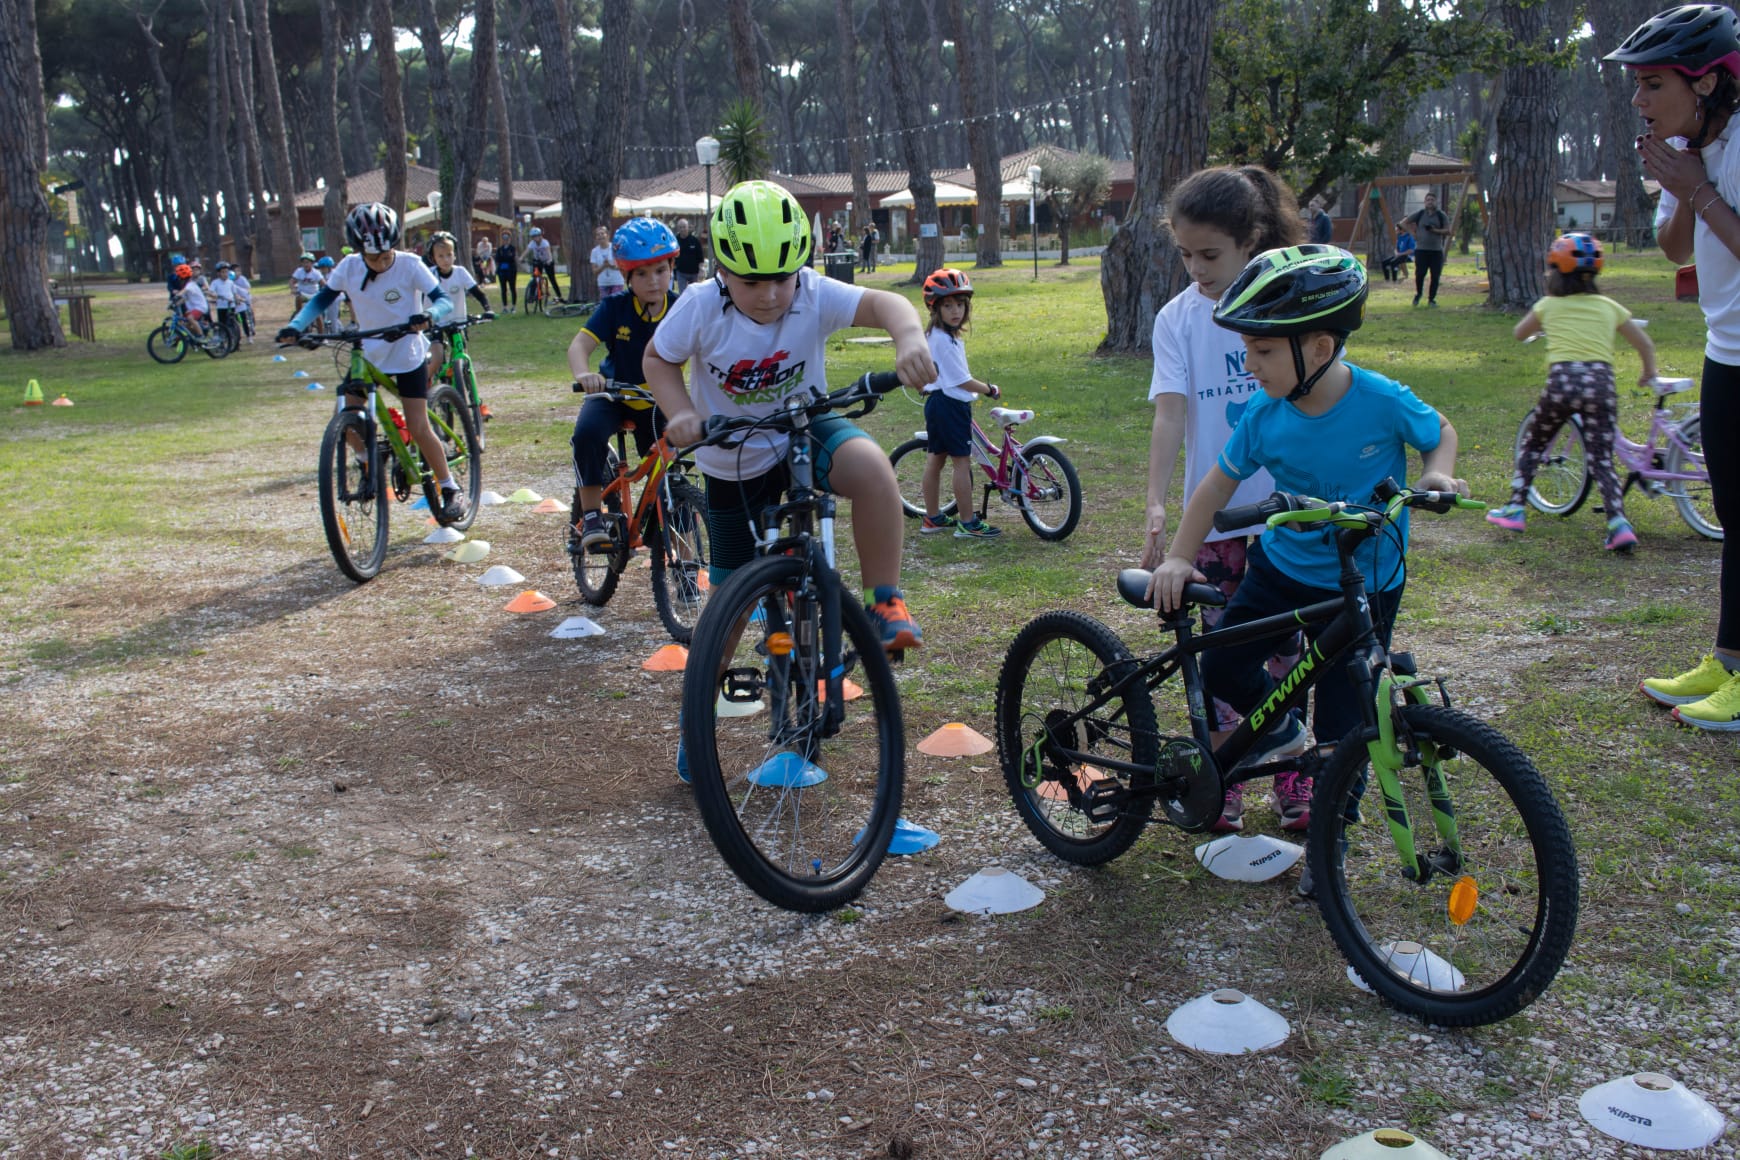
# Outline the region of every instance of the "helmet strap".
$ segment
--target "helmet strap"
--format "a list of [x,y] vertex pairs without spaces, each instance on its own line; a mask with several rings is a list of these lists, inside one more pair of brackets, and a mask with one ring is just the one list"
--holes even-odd
[[1300,380],[1298,385],[1287,395],[1287,401],[1296,402],[1309,394],[1315,385],[1340,356],[1345,346],[1345,336],[1338,336],[1331,357],[1319,368],[1307,376],[1302,351],[1302,343],[1299,335],[1289,336],[1296,373]]

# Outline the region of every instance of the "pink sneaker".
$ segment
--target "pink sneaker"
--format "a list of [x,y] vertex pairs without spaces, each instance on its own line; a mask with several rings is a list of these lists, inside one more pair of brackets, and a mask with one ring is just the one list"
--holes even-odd
[[1243,784],[1237,784],[1228,788],[1225,795],[1222,814],[1210,827],[1211,832],[1226,833],[1243,831]]
[[1522,504],[1509,503],[1489,511],[1485,515],[1487,522],[1504,529],[1516,532],[1524,532],[1526,524],[1526,510]]
[[1293,770],[1275,775],[1274,784],[1275,807],[1282,818],[1281,827],[1284,831],[1301,832],[1308,829],[1310,820],[1310,805],[1314,780]]

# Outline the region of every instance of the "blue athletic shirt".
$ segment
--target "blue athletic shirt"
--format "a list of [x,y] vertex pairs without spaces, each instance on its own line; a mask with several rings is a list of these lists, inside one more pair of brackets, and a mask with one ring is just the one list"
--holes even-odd
[[[1347,394],[1323,415],[1308,416],[1291,403],[1265,394],[1252,401],[1217,460],[1220,470],[1239,481],[1266,467],[1279,491],[1370,506],[1374,487],[1387,476],[1405,484],[1408,480],[1407,448],[1429,453],[1441,442],[1439,414],[1406,387],[1388,378],[1349,364],[1352,377]],[[1303,532],[1284,527],[1263,532],[1262,545],[1267,558],[1288,577],[1309,586],[1338,592],[1340,567],[1331,529]],[[1380,535],[1375,557],[1371,543],[1361,546],[1357,557],[1370,591],[1386,590],[1403,581],[1395,543]],[[1408,512],[1402,511],[1397,522],[1405,551]]]
[[[643,354],[656,328],[679,296],[668,290],[663,304],[655,313],[649,311],[634,294],[619,294],[603,299],[582,328],[607,350],[607,354],[598,372],[607,379],[643,386],[645,382],[642,366]],[[629,400],[628,405],[637,409],[650,409],[653,403]]]

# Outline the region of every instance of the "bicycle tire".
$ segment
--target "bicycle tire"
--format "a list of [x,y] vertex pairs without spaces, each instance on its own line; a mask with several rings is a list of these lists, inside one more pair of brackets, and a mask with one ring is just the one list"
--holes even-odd
[[[586,603],[594,607],[603,607],[611,599],[627,566],[629,550],[626,521],[622,519],[623,508],[620,491],[607,490],[602,499],[602,513],[613,526],[616,545],[610,552],[584,552],[579,549],[580,532],[577,526],[582,516],[581,493],[576,488],[570,513],[573,518],[565,534],[565,545],[579,592]],[[618,461],[613,449],[607,449],[607,470],[610,478],[616,479]]]
[[[1580,416],[1572,415],[1544,451],[1534,479],[1526,496],[1528,505],[1546,514],[1567,518],[1581,508],[1589,496],[1593,482],[1587,463]],[[1513,447],[1512,464],[1520,462],[1523,440],[1536,412],[1532,409],[1519,426]]]
[[[1367,745],[1357,734],[1344,739],[1317,780],[1307,847],[1320,908],[1330,934],[1357,975],[1391,1005],[1443,1026],[1480,1026],[1513,1016],[1544,992],[1564,962],[1574,936],[1579,900],[1576,855],[1570,831],[1548,786],[1529,758],[1491,726],[1461,711],[1434,705],[1410,705],[1399,711],[1398,742],[1413,762],[1398,773],[1416,849],[1449,860],[1449,847],[1433,824],[1423,755],[1436,754],[1452,799],[1461,863],[1445,863],[1421,885],[1406,878],[1385,815],[1395,818],[1397,810],[1377,793],[1367,795]],[[1458,923],[1454,894],[1471,881],[1475,890],[1464,897],[1466,916]],[[1360,824],[1360,799],[1370,795],[1371,824]]]
[[[1071,794],[1107,777],[1124,783],[1124,789],[1145,788],[1153,780],[1091,767],[1071,770],[1043,758],[1039,750],[1055,718],[1071,715],[1094,698],[1094,688],[1107,674],[1138,663],[1113,630],[1094,618],[1072,611],[1051,611],[1034,618],[1017,635],[1006,653],[997,684],[995,731],[1003,775],[1018,815],[1040,842],[1057,857],[1083,867],[1103,864],[1127,851],[1148,823],[1155,799],[1152,795],[1136,795],[1108,822],[1097,822],[1071,801]],[[1090,718],[1070,747],[1153,768],[1159,752],[1155,710],[1145,688],[1139,688]]]
[[[449,471],[468,500],[466,512],[462,518],[443,524],[460,531],[466,531],[476,519],[482,488],[482,454],[470,406],[456,389],[448,384],[442,384],[429,395],[427,403],[432,428],[443,449]],[[431,472],[428,480],[423,483],[423,490],[432,514],[439,520],[444,501],[439,485]]]
[[1724,540],[1725,532],[1715,508],[1701,441],[1701,416],[1694,415],[1679,423],[1679,435],[1686,447],[1670,440],[1665,461],[1666,470],[1674,474],[1700,472],[1706,473],[1706,480],[1669,480],[1665,484],[1681,517],[1694,532],[1705,538],[1720,542]]
[[225,344],[228,349],[226,353],[234,353],[239,349],[241,342],[241,332],[239,324],[234,322],[226,322],[220,325],[220,329],[225,337]]
[[[379,488],[383,467],[365,417],[360,411],[346,410],[336,413],[327,426],[320,449],[318,489],[322,522],[328,546],[341,572],[358,584],[372,579],[380,570],[388,547],[389,503],[383,500]],[[359,454],[350,444],[351,435],[366,449]]]
[[467,356],[462,365],[464,387],[461,391],[473,416],[473,423],[477,438],[477,445],[480,452],[487,450],[485,427],[486,417],[483,412],[483,406],[470,359]]
[[[843,701],[844,721],[832,736],[822,736],[821,657],[797,642],[819,640],[819,601],[797,599],[816,585],[809,560],[780,556],[759,558],[736,572],[712,594],[694,635],[683,689],[683,739],[699,812],[716,847],[732,871],[759,896],[784,909],[808,913],[834,909],[855,899],[869,883],[887,853],[904,794],[904,731],[893,672],[868,615],[850,591],[841,591],[842,667],[863,695]],[[727,672],[759,694],[748,714],[720,714]],[[783,656],[767,647],[772,634],[789,632],[795,646]],[[811,623],[793,625],[800,613]]]
[[655,605],[663,623],[675,641],[688,646],[708,595],[706,505],[702,491],[685,479],[669,481],[663,519],[651,519],[644,539],[650,554],[652,588]]
[[1019,473],[1015,479],[1016,497],[1023,518],[1031,530],[1044,541],[1057,542],[1067,538],[1079,522],[1082,509],[1082,495],[1079,477],[1073,464],[1056,445],[1025,446],[1018,459]]
[[161,325],[148,334],[146,345],[149,355],[155,361],[161,364],[172,365],[183,360],[188,352],[188,343],[185,337],[175,334],[169,327]]
[[[927,439],[913,438],[901,444],[889,455],[896,477],[903,511],[908,518],[921,519],[927,514],[922,488],[922,477],[928,454]],[[952,497],[939,508],[939,514],[946,516],[955,514],[959,505]],[[972,470],[978,471],[976,463]]]

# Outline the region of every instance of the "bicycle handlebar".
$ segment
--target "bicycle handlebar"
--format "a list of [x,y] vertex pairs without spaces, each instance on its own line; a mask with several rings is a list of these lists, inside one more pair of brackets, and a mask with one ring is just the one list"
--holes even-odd
[[[616,402],[633,401],[656,402],[649,390],[640,385],[616,380],[606,380],[606,386],[599,392]],[[584,393],[584,388],[580,381],[574,380],[571,384],[571,393]]]
[[698,449],[723,443],[734,433],[760,427],[789,425],[791,416],[798,412],[813,416],[862,404],[862,409],[847,412],[843,417],[856,418],[870,413],[880,401],[882,396],[900,386],[898,374],[891,372],[867,372],[851,385],[819,397],[811,396],[807,401],[799,395],[785,400],[780,411],[771,415],[758,417],[713,415],[706,419],[702,440],[681,449],[685,456]]
[[493,312],[487,311],[479,315],[469,316],[465,319],[453,321],[430,327],[430,331],[444,335],[466,330],[473,326],[494,320],[495,316]]
[[[382,339],[391,343],[412,333],[411,329],[402,323],[391,326],[369,330],[353,330],[330,333],[315,334],[304,332],[291,341],[305,349],[316,349],[322,345],[357,344],[366,339]],[[281,345],[291,344],[280,339]]]
[[1216,531],[1229,532],[1260,523],[1272,528],[1288,524],[1307,525],[1329,522],[1352,526],[1374,526],[1373,517],[1388,522],[1402,508],[1413,506],[1441,514],[1457,508],[1485,511],[1486,505],[1480,501],[1464,498],[1455,492],[1434,490],[1418,491],[1400,486],[1391,479],[1384,479],[1374,491],[1373,502],[1384,506],[1382,511],[1367,510],[1343,501],[1330,502],[1307,496],[1276,492],[1260,503],[1221,510],[1214,513],[1213,524]]

